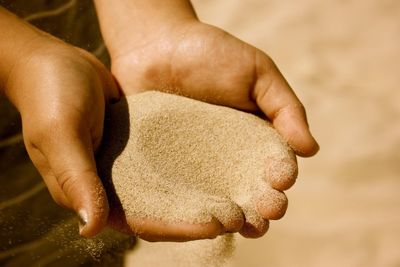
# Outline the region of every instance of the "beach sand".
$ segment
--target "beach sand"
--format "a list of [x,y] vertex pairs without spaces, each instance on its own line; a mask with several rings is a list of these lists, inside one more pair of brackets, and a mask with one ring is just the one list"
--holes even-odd
[[[296,169],[294,153],[270,123],[254,115],[230,108],[210,104],[180,96],[153,91],[128,96],[110,107],[106,121],[106,131],[97,161],[100,175],[116,194],[127,218],[158,220],[170,223],[187,223],[204,224],[216,219],[229,231],[237,231],[236,222],[243,223],[243,219],[257,229],[263,229],[265,225],[263,218],[255,212],[257,203],[265,203],[269,210],[279,210],[286,206],[286,198],[282,193],[272,188],[267,181],[272,176],[276,182],[293,184],[295,177]],[[267,164],[272,165],[266,173]]]
[[[398,47],[400,40],[400,2],[393,0],[376,1],[372,0],[333,1],[303,0],[299,1],[257,0],[246,1],[194,0],[194,4],[202,21],[216,25],[267,52],[276,62],[306,107],[311,128],[322,149],[315,158],[299,159],[299,176],[295,186],[288,191],[289,207],[286,216],[279,221],[271,223],[269,232],[262,238],[255,240],[248,240],[238,237],[237,249],[231,266],[262,267],[268,266],[279,267],[303,266],[312,267],[348,266],[355,267],[375,266],[384,267],[400,266],[400,181],[399,177],[400,171],[400,92],[398,88],[400,53]],[[143,246],[129,254],[126,259],[126,266],[140,266],[133,260],[147,248]],[[166,266],[160,257],[161,266]]]

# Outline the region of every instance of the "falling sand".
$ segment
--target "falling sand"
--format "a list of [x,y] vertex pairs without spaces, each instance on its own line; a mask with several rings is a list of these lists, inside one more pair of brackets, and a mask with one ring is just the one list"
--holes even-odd
[[[209,104],[179,96],[154,91],[137,94],[123,99],[109,109],[102,151],[98,160],[98,165],[101,175],[110,181],[127,218],[142,218],[167,222],[206,223],[215,218],[227,228],[233,220],[244,217],[247,223],[261,227],[265,222],[257,212],[254,203],[256,199],[272,207],[282,202],[282,196],[272,189],[266,178],[268,162],[280,162],[279,166],[269,164],[268,174],[283,179],[294,170],[294,155],[292,151],[268,122],[254,115],[228,108]],[[227,239],[222,239],[221,244],[228,244]]]
[[200,240],[182,243],[176,242],[161,242],[153,243],[143,241],[139,242],[137,249],[130,261],[131,266],[150,267],[158,266],[169,267],[225,267],[230,266],[231,262],[230,261],[234,251],[234,238],[233,234],[225,234],[227,235],[220,236],[213,240]]

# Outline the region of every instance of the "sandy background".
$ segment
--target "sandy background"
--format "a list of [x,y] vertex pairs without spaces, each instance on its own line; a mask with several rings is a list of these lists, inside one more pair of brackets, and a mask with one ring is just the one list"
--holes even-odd
[[[400,0],[351,0],[347,1],[327,0],[304,0],[298,1],[276,0],[195,0],[194,4],[200,17],[204,21],[218,26],[267,52],[276,62],[307,108],[311,127],[321,146],[321,152],[312,159],[299,159],[300,173],[298,182],[288,193],[290,204],[287,214],[280,222],[273,222],[267,235],[260,239],[250,240],[239,239],[233,266],[259,267],[270,266],[305,266],[309,267],[350,266],[378,266],[391,267],[400,266],[400,152],[400,91],[398,87],[400,74]],[[127,266],[131,261],[135,254],[131,254],[127,260]]]

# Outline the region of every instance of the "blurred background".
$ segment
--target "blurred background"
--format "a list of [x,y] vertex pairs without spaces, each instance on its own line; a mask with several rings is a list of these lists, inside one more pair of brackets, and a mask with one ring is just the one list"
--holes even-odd
[[255,240],[239,239],[237,251],[233,262],[234,266],[260,267],[265,266],[283,267],[296,266],[342,266],[384,266],[391,267],[400,266],[400,31],[400,2],[396,0],[349,0],[345,1],[329,0],[312,0],[290,1],[284,0],[229,0],[195,0],[193,3],[201,20],[220,27],[263,50],[273,58],[306,107],[311,128],[321,147],[320,152],[313,158],[299,160],[300,173],[296,185],[288,191],[289,207],[286,216],[278,222],[272,222],[268,233],[263,238]]
[[[268,53],[275,61],[306,107],[311,128],[321,147],[317,156],[309,159],[299,159],[300,174],[296,185],[287,192],[290,204],[286,216],[278,222],[272,222],[268,233],[262,238],[254,240],[238,238],[237,250],[232,261],[233,267],[290,267],[294,266],[321,267],[376,267],[400,267],[400,132],[400,14],[400,1],[396,0],[301,0],[297,1],[279,0],[192,0],[201,20],[220,27]],[[34,259],[40,266],[73,266],[68,255],[76,255],[85,246],[78,237],[74,215],[63,211],[53,203],[37,173],[29,162],[23,146],[18,115],[4,99],[0,99],[1,118],[0,123],[0,249],[0,266],[28,266]],[[91,5],[92,1],[0,0],[0,2],[25,19],[67,41],[91,51],[107,63],[108,58],[95,23],[87,23],[96,19]],[[43,4],[53,11],[40,16],[31,14]],[[125,260],[125,266],[134,266],[133,261],[140,250],[131,252]],[[59,242],[61,229],[64,237],[69,245]],[[87,253],[78,257],[81,262],[87,260]],[[22,188],[17,194],[9,188]]]

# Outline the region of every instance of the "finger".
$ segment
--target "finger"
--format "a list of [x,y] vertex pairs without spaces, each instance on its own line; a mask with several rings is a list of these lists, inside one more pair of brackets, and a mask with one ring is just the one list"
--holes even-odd
[[261,227],[256,227],[251,224],[246,222],[243,227],[239,232],[243,237],[248,238],[258,238],[263,236],[264,235],[265,235],[269,228],[269,220],[264,220],[264,221]]
[[104,84],[103,91],[106,104],[107,103],[111,101],[112,102],[116,102],[121,98],[122,92],[117,80],[111,75],[109,71],[94,55],[83,49],[76,47],[75,48],[78,52],[79,53],[88,60],[95,66],[96,71],[100,72],[99,73],[99,77],[103,80],[102,84]]
[[74,129],[70,124],[63,122],[56,125],[68,125],[68,127],[62,126],[53,128],[49,134],[46,142],[42,142],[38,147],[48,161],[51,170],[59,186],[65,195],[73,210],[75,210],[80,219],[80,231],[81,235],[89,237],[98,233],[106,224],[109,210],[106,195],[102,184],[97,174],[92,143],[89,132],[84,130]]
[[316,154],[319,149],[318,144],[310,132],[304,107],[276,66],[267,56],[263,55],[258,57],[257,62],[257,81],[254,88],[254,98],[257,104],[267,117],[272,120],[274,126],[298,155],[307,157]]
[[57,204],[66,208],[71,208],[71,204],[62,190],[57,181],[54,175],[51,170],[47,160],[40,151],[29,142],[25,142],[25,145],[30,158],[42,177],[53,199]]
[[111,226],[118,230],[123,231],[128,234],[136,236],[147,241],[168,241],[179,242],[203,239],[212,239],[223,233],[223,226],[215,219],[208,223],[197,224],[156,221],[147,219],[130,219],[128,225],[120,225],[110,222]]
[[166,220],[162,220],[147,218],[141,218],[133,216],[127,216],[119,201],[115,199],[112,194],[110,197],[110,205],[111,207],[109,217],[109,226],[119,231],[128,235],[140,237],[142,239],[149,241],[171,241],[178,242],[202,239],[212,239],[225,232],[224,226],[215,218],[211,217],[209,222],[201,223],[191,223],[182,221],[180,222],[173,222]]
[[109,225],[113,228],[128,235],[140,237],[142,239],[149,241],[168,241],[179,242],[203,239],[212,239],[225,232],[221,224],[217,219],[213,218],[210,222],[197,224],[181,222],[173,222],[154,220],[143,218],[126,217],[123,211],[120,209],[112,207],[109,219]]

